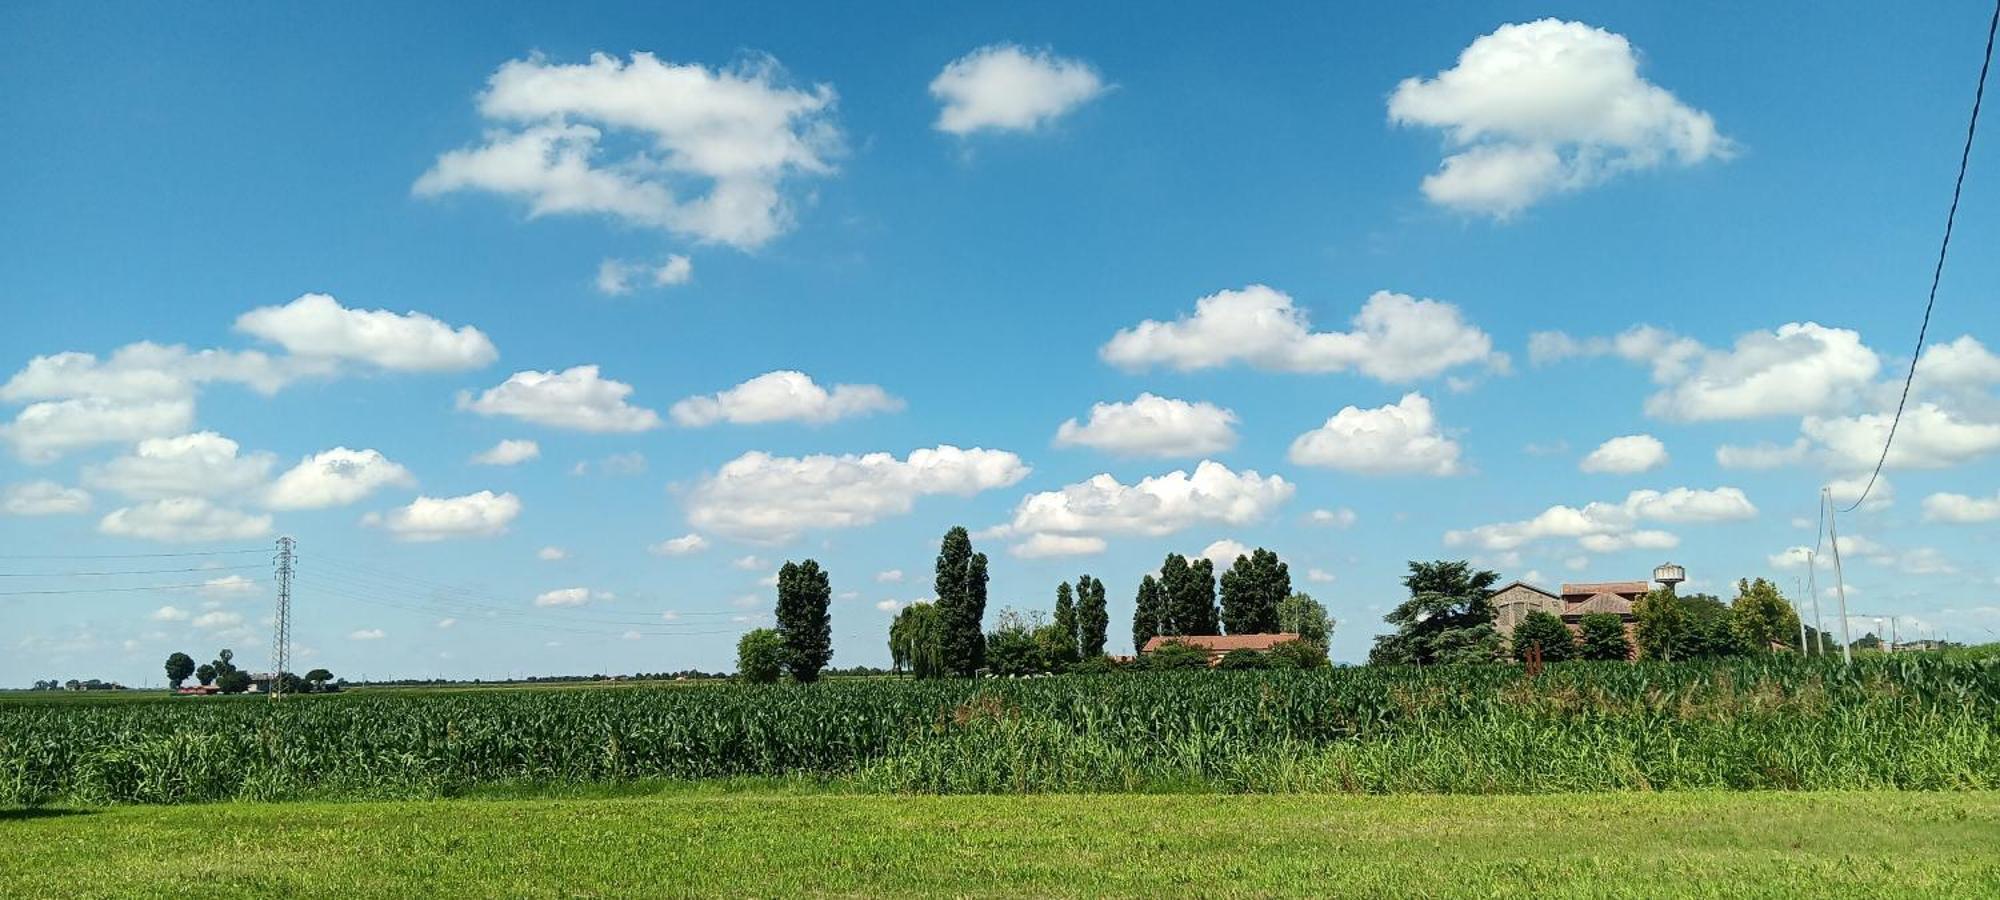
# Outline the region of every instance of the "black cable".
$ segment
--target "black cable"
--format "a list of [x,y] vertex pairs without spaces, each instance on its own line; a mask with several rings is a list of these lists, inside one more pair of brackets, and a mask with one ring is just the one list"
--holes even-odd
[[206,581],[180,584],[68,589],[56,589],[13,591],[0,591],[0,596],[31,596],[148,591],[164,591],[208,587]]
[[168,558],[233,555],[255,553],[260,554],[271,553],[270,548],[199,551],[139,554],[62,555],[0,555],[0,560],[92,560]]
[[1996,31],[2000,31],[2000,2],[1996,2],[1986,41],[1984,59],[1980,72],[1966,137],[1938,257],[1915,349],[1895,414],[1880,457],[1864,489],[1853,504],[1842,511],[1851,513],[1864,502],[1881,474],[1905,409],[1926,335],[1952,233],[1982,103],[1984,89],[1992,58]]
[[94,577],[151,574],[243,571],[264,569],[263,564],[242,566],[216,566],[185,568],[104,571],[78,571],[64,572],[18,573],[0,572],[0,578],[13,577]]

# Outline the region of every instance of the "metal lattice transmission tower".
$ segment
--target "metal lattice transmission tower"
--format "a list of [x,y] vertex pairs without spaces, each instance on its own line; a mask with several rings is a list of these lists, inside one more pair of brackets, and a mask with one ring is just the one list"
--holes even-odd
[[284,675],[289,669],[290,646],[289,633],[289,617],[292,585],[295,571],[295,540],[288,535],[278,538],[275,562],[275,578],[277,586],[272,655],[273,675],[270,687],[270,695],[273,701],[279,700],[284,692]]

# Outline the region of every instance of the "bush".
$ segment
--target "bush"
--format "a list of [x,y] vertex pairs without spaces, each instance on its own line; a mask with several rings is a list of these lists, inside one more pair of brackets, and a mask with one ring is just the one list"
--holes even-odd
[[775,629],[763,628],[747,632],[739,639],[737,671],[738,677],[750,683],[767,684],[776,682],[780,677],[786,658],[786,649],[782,638]]
[[1084,659],[1071,669],[1074,674],[1108,674],[1118,672],[1121,667],[1110,656],[1099,655],[1091,658]]
[[1142,667],[1148,671],[1201,670],[1208,668],[1208,654],[1205,650],[1180,641],[1167,641],[1151,652],[1141,656]]
[[1512,637],[1512,656],[1517,660],[1526,661],[1533,649],[1539,645],[1542,659],[1549,662],[1557,662],[1578,658],[1578,649],[1573,635],[1559,617],[1546,611],[1538,610],[1528,613],[1516,627]]
[[1225,654],[1219,662],[1217,668],[1228,670],[1259,670],[1271,668],[1270,659],[1263,653],[1248,649],[1235,649]]
[[1631,658],[1631,646],[1626,636],[1623,622],[1619,616],[1609,613],[1590,613],[1579,617],[1580,636],[1578,642],[1579,658],[1589,660],[1627,660]]
[[1301,638],[1297,640],[1284,642],[1276,645],[1266,652],[1265,656],[1270,668],[1281,669],[1316,669],[1329,667],[1328,649],[1325,644]]

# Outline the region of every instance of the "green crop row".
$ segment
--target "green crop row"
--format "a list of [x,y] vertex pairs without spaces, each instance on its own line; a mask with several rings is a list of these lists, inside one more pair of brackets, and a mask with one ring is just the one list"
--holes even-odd
[[1585,790],[1901,788],[2000,788],[2000,660],[1910,656],[1873,658],[1844,669],[1837,661],[1780,657],[1674,664],[1571,663],[1531,677],[1512,667],[1365,668],[1296,672],[1208,672],[971,681],[882,679],[807,685],[351,694],[294,698],[282,703],[200,700],[110,704],[0,704],[0,804],[447,796],[499,784],[556,785],[647,779],[808,776],[839,779],[867,790],[942,793],[1131,790],[1524,792]]

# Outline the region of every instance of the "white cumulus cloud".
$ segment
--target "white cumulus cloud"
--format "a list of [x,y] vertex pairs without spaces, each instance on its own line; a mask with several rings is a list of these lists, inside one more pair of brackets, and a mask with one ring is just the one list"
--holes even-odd
[[606,600],[608,595],[582,587],[571,587],[544,592],[535,597],[533,601],[534,605],[540,607],[573,607],[585,605],[593,600]]
[[168,542],[197,542],[252,539],[264,536],[271,530],[272,517],[218,506],[201,497],[181,497],[156,500],[115,510],[100,520],[98,530],[105,535]]
[[1099,351],[1105,361],[1131,371],[1160,365],[1183,372],[1243,363],[1265,370],[1316,373],[1354,370],[1384,382],[1406,382],[1435,376],[1455,367],[1478,363],[1504,369],[1505,357],[1493,351],[1490,336],[1468,322],[1453,304],[1384,291],[1373,293],[1353,319],[1353,332],[1313,332],[1308,315],[1285,293],[1257,283],[1239,290],[1225,290],[1198,300],[1194,313],[1171,322],[1149,320],[1116,333]]
[[1019,502],[1009,523],[994,531],[1001,536],[1021,539],[1014,549],[1018,556],[1043,556],[1102,551],[1104,535],[1163,536],[1200,524],[1246,525],[1265,518],[1293,496],[1296,487],[1278,475],[1264,476],[1250,469],[1238,473],[1215,461],[1203,460],[1191,474],[1181,469],[1126,485],[1107,473],[1057,490],[1031,494]]
[[939,131],[962,136],[983,130],[1002,131],[1030,131],[1043,127],[1103,93],[1107,87],[1095,69],[1084,61],[1057,56],[1046,50],[1030,50],[1010,43],[985,46],[947,64],[929,85],[930,94],[943,105],[935,125]]
[[1667,549],[1678,545],[1678,537],[1668,532],[1641,527],[1650,522],[1686,524],[1740,521],[1756,517],[1757,510],[1741,490],[1730,486],[1708,490],[1679,487],[1664,492],[1653,490],[1632,491],[1621,503],[1593,502],[1579,508],[1557,504],[1531,519],[1446,532],[1445,543],[1451,547],[1470,546],[1490,552],[1511,552],[1535,542],[1550,539],[1572,539],[1583,551],[1606,553],[1627,549]]
[[194,421],[194,403],[187,399],[128,401],[94,397],[37,402],[24,407],[12,423],[0,426],[0,438],[11,444],[17,456],[31,463],[48,463],[76,449],[109,443],[128,443],[152,437],[184,432]]
[[1231,411],[1207,402],[1192,402],[1144,393],[1131,402],[1093,404],[1088,421],[1080,424],[1074,417],[1060,424],[1055,440],[1056,446],[1088,446],[1118,455],[1152,457],[1197,457],[1226,451],[1236,443],[1236,415]]
[[7,485],[0,493],[0,514],[12,516],[43,516],[79,514],[89,511],[92,501],[91,494],[79,488],[68,487],[52,481],[39,480]]
[[1975,524],[2000,520],[2000,491],[1991,497],[1976,497],[1955,493],[1939,492],[1926,497],[1922,503],[1924,519],[1928,521],[1955,524]]
[[595,283],[599,292],[613,296],[628,295],[638,287],[665,287],[684,284],[691,280],[693,269],[689,256],[669,255],[662,264],[612,259],[601,260]]
[[712,69],[696,63],[678,64],[640,51],[627,60],[595,53],[587,63],[561,65],[538,56],[505,62],[491,76],[477,103],[480,114],[495,125],[480,144],[444,153],[413,185],[415,195],[430,197],[458,191],[483,191],[517,198],[527,203],[531,216],[563,214],[600,215],[698,240],[754,249],[789,229],[793,207],[783,191],[788,180],[831,174],[842,143],[832,115],[836,97],[831,86],[791,87],[776,60],[759,56],[728,68]]
[[483,465],[502,466],[511,466],[539,458],[542,452],[537,441],[525,439],[504,439],[491,448],[473,457],[472,462]]
[[638,432],[660,427],[661,421],[656,412],[626,402],[633,389],[630,385],[601,377],[597,365],[579,365],[561,372],[545,371],[524,371],[513,374],[505,382],[474,397],[470,392],[460,392],[457,407],[488,416],[503,415],[551,427],[592,432]]
[[520,500],[512,493],[493,494],[489,489],[470,494],[446,498],[419,496],[410,504],[381,513],[370,513],[363,518],[363,524],[387,529],[401,541],[427,542],[460,537],[490,537],[505,533],[522,508]]
[[806,530],[863,526],[888,516],[907,513],[919,497],[941,494],[965,496],[1017,483],[1031,471],[1013,452],[942,445],[912,451],[903,459],[884,453],[779,457],[760,451],[746,452],[695,484],[685,503],[690,525],[727,535],[752,540],[781,541]]
[[1408,474],[1448,476],[1460,473],[1460,445],[1442,433],[1428,399],[1419,393],[1409,393],[1394,404],[1371,409],[1346,406],[1317,429],[1299,435],[1291,445],[1288,456],[1293,463],[1370,474]]
[[1634,474],[1652,470],[1665,464],[1669,457],[1663,443],[1652,435],[1638,434],[1611,438],[1583,458],[1579,464],[1580,470],[1587,473],[1614,474]]
[[441,371],[477,368],[493,362],[499,354],[487,336],[472,326],[454,328],[428,315],[413,311],[400,314],[386,310],[367,310],[344,307],[332,296],[308,293],[282,306],[259,307],[237,317],[235,329],[280,345],[296,357],[359,362],[394,371]]
[[201,432],[168,438],[151,438],[140,441],[132,452],[99,466],[85,467],[81,474],[86,485],[142,499],[158,499],[183,496],[228,497],[253,491],[264,483],[276,459],[269,453],[239,454],[239,443],[214,432]]
[[275,509],[319,509],[353,504],[386,486],[412,486],[416,481],[405,467],[390,460],[375,449],[354,450],[344,447],[336,447],[308,457],[280,476],[267,491],[266,504]]
[[822,424],[846,418],[903,410],[904,402],[874,384],[835,384],[829,389],[821,386],[803,372],[783,370],[762,374],[714,395],[689,397],[676,403],[669,412],[677,423],[689,427],[703,427],[719,423],[748,424],[788,421]]
[[679,537],[664,540],[649,547],[649,551],[655,555],[672,557],[689,555],[703,551],[709,546],[708,540],[698,533],[690,533]]
[[1504,220],[1554,193],[1581,190],[1623,174],[1668,165],[1690,166],[1731,155],[1731,142],[1718,131],[1710,114],[1691,107],[1639,75],[1639,55],[1624,36],[1577,22],[1546,20],[1506,25],[1476,39],[1462,51],[1455,66],[1429,78],[1407,78],[1398,85],[1388,100],[1389,120],[1397,124],[1441,130],[1449,151],[1438,171],[1424,178],[1421,189],[1430,202],[1460,211]]

